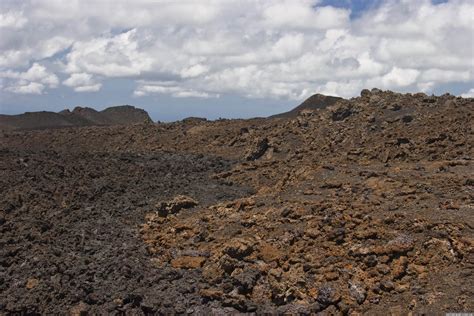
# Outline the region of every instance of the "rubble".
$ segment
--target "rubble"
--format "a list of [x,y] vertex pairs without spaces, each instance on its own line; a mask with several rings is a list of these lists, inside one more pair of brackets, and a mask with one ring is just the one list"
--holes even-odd
[[[200,120],[118,127],[89,127],[77,129],[9,132],[0,136],[0,167],[7,175],[1,179],[0,224],[2,248],[0,256],[0,312],[25,311],[43,313],[68,311],[96,313],[111,312],[172,314],[176,313],[219,314],[249,312],[277,314],[384,314],[391,311],[400,314],[428,314],[473,310],[472,300],[474,237],[472,176],[474,139],[472,127],[474,100],[447,95],[436,97],[423,94],[402,94],[373,89],[361,91],[361,96],[350,100],[337,100],[331,105],[294,115],[265,119],[204,121]],[[26,286],[29,279],[40,280],[30,290]]]

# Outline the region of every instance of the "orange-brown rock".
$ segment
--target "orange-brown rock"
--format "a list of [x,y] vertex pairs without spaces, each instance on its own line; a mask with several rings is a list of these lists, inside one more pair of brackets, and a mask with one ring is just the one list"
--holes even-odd
[[39,283],[39,280],[35,278],[29,278],[26,283],[26,288],[28,289],[32,289],[36,287]]
[[171,260],[171,264],[174,268],[187,269],[194,269],[202,267],[203,263],[207,260],[206,259],[205,257],[182,256]]

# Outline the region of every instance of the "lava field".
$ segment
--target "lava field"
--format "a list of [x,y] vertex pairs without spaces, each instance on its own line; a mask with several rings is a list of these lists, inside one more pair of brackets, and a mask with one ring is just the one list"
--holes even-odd
[[298,114],[267,118],[210,121],[194,118],[172,123],[144,123],[122,126],[89,126],[34,130],[4,130],[0,137],[0,314],[131,314],[229,314],[233,313],[351,315],[416,315],[474,311],[474,100],[449,95],[403,94],[374,89],[362,91],[360,98],[333,100],[326,107],[301,109]]

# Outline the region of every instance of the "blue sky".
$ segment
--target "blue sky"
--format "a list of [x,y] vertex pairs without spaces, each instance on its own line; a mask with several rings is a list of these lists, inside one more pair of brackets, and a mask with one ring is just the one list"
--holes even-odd
[[0,114],[11,114],[43,110],[57,111],[78,106],[89,106],[98,109],[121,104],[130,104],[146,109],[154,120],[169,121],[195,116],[211,118],[244,118],[270,115],[291,109],[315,92],[346,97],[357,96],[361,89],[375,87],[403,92],[449,93],[466,96],[474,96],[473,71],[474,33],[472,23],[473,3],[467,0],[438,1],[376,0],[371,1],[355,0],[269,0],[262,3],[251,0],[229,1],[167,1],[139,2],[102,0],[92,5],[83,1],[57,2],[4,1],[0,3]]

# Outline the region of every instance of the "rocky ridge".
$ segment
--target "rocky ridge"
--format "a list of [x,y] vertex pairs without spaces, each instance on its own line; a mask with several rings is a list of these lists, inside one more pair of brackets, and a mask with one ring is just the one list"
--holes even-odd
[[85,107],[76,107],[71,111],[67,109],[57,113],[45,111],[37,112],[29,112],[17,115],[0,115],[0,130],[24,130],[47,129],[103,125],[125,125],[147,123],[152,123],[151,119],[145,111],[128,105],[111,107],[101,111],[97,111],[91,108]]

